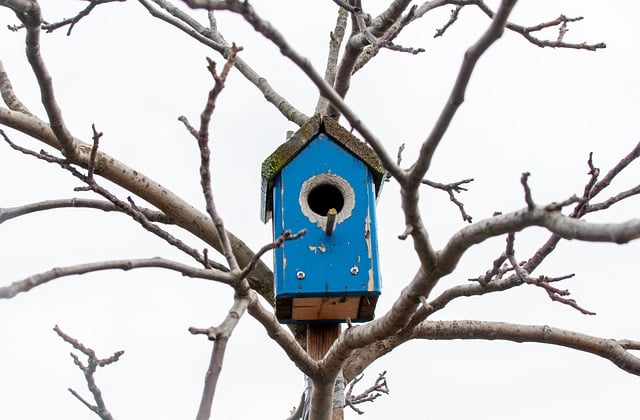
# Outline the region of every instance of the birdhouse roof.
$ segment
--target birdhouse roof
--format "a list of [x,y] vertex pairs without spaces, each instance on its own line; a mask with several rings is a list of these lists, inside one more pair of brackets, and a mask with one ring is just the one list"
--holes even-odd
[[361,141],[331,118],[326,116],[314,115],[296,132],[284,143],[279,146],[272,154],[263,161],[261,174],[262,178],[262,189],[261,218],[265,223],[271,218],[272,204],[271,191],[273,187],[273,181],[280,171],[314,139],[320,134],[324,133],[349,153],[366,164],[372,171],[376,194],[380,191],[385,174],[385,171],[375,152],[365,143]]

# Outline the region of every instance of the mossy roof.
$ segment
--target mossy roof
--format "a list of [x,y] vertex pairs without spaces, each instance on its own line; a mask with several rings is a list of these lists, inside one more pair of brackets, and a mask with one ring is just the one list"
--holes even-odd
[[384,169],[376,154],[368,145],[357,138],[331,118],[326,116],[314,115],[296,132],[284,143],[279,146],[272,154],[263,161],[261,174],[262,178],[262,189],[261,218],[265,223],[270,219],[273,205],[271,195],[274,179],[282,169],[314,139],[322,132],[351,154],[362,161],[371,169],[375,185],[376,194],[380,191],[385,174]]

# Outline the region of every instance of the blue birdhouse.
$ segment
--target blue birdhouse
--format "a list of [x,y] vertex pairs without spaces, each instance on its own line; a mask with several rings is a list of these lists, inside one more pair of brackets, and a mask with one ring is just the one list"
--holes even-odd
[[281,323],[290,323],[364,321],[373,319],[375,306],[380,292],[376,230],[375,204],[384,178],[384,170],[374,151],[330,118],[316,115],[312,118],[262,163],[262,222],[272,219],[274,240],[287,230],[295,233],[305,228],[308,232],[299,239],[288,241],[274,251],[276,315]]

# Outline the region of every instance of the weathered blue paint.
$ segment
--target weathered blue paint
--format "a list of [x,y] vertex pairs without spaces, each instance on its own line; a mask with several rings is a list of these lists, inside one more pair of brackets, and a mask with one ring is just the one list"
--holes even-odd
[[[316,114],[262,162],[261,218],[265,223],[272,219],[274,239],[287,230],[294,233],[306,228],[307,234],[299,239],[287,242],[274,252],[276,316],[283,323],[343,322],[348,319],[356,322],[373,319],[375,306],[380,292],[380,276],[378,270],[378,255],[376,235],[375,204],[385,177],[385,171],[374,151],[331,118]],[[334,232],[328,235],[325,230],[326,215],[330,208],[338,210]]]
[[[307,228],[307,234],[298,240],[285,242],[284,246],[275,250],[275,298],[347,296],[376,296],[380,294],[380,281],[378,269],[378,253],[376,235],[375,206],[376,196],[374,179],[370,167],[325,134],[320,133],[303,148],[274,178],[272,191],[273,205],[273,232],[275,239],[286,230],[294,232]],[[334,174],[347,182],[353,190],[353,208],[349,216],[338,222],[332,235],[326,235],[322,227],[310,220],[303,212],[301,206],[301,193],[304,182],[319,174]]]

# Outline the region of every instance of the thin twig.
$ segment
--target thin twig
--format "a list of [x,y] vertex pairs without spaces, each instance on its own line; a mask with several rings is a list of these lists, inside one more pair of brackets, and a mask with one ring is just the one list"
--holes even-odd
[[234,277],[226,273],[226,268],[210,260],[207,265],[214,268],[204,269],[159,257],[152,258],[113,260],[95,262],[55,268],[41,273],[35,274],[6,286],[0,287],[0,299],[8,299],[59,278],[75,275],[80,275],[100,271],[118,269],[126,271],[141,268],[161,268],[174,271],[188,277],[206,279],[228,284],[234,284]]
[[[346,28],[348,14],[346,9],[340,7],[334,30],[330,33],[329,52],[327,56],[327,61],[324,79],[329,85],[333,86],[336,80],[337,64],[339,56],[340,48],[344,39]],[[316,114],[327,115],[329,108],[329,101],[324,97],[320,95],[316,107]]]
[[463,191],[467,191],[468,190],[460,185],[469,183],[473,181],[473,178],[469,178],[461,181],[445,184],[435,182],[425,179],[421,181],[424,184],[429,186],[433,188],[442,190],[448,193],[450,199],[458,208],[461,214],[463,221],[470,223],[472,223],[472,217],[468,214],[466,212],[464,208],[464,204],[456,198],[455,193],[459,193]]
[[434,37],[435,38],[443,36],[447,29],[450,27],[457,21],[459,13],[463,7],[462,4],[451,10],[449,21],[441,28],[437,29],[435,34]]
[[364,412],[355,406],[367,402],[372,402],[384,394],[389,394],[389,389],[386,380],[386,371],[384,371],[379,374],[374,384],[359,394],[353,396],[353,389],[356,383],[357,383],[363,378],[363,374],[357,377],[350,384],[345,400],[346,405],[353,409],[358,414],[364,414]]
[[21,4],[22,10],[16,10],[18,16],[21,20],[27,30],[26,37],[26,55],[40,87],[41,96],[41,100],[47,114],[51,128],[60,144],[64,155],[72,161],[76,158],[78,146],[66,125],[56,99],[51,76],[45,64],[40,52],[40,36],[42,20],[41,11],[37,2],[26,2]]
[[[65,199],[49,200],[8,208],[0,208],[0,224],[6,221],[35,212],[61,208],[88,208],[100,210],[107,212],[122,212],[122,210],[109,201],[104,200],[77,198]],[[150,221],[168,224],[174,223],[162,212],[145,208],[138,208]]]
[[535,206],[535,204],[532,198],[532,196],[530,188],[528,184],[528,179],[530,175],[530,173],[526,172],[522,174],[520,181],[523,187],[525,195],[525,201],[529,210],[532,210]]
[[484,274],[475,279],[469,279],[477,281],[482,285],[486,285],[495,278],[499,278],[505,272],[503,269],[503,265],[508,257],[504,251],[500,256],[493,261],[492,268],[490,269]]
[[110,364],[117,362],[124,353],[124,351],[118,351],[108,358],[102,359],[97,358],[95,351],[87,347],[77,340],[65,333],[56,325],[53,330],[66,342],[70,344],[77,350],[87,356],[87,365],[85,366],[75,354],[71,353],[74,363],[83,372],[89,390],[93,397],[95,404],[90,403],[75,391],[69,388],[70,393],[82,402],[86,406],[104,420],[113,420],[112,416],[106,407],[100,388],[97,385],[94,377],[97,367],[104,367]]
[[[584,42],[576,43],[564,42],[564,36],[568,30],[568,24],[583,20],[583,17],[568,17],[561,14],[558,18],[535,25],[531,26],[526,26],[520,25],[510,22],[506,22],[506,29],[510,30],[523,36],[526,40],[535,45],[542,48],[546,47],[555,48],[577,49],[594,51],[600,49],[606,48],[606,44],[602,42],[596,43],[590,43]],[[459,7],[472,6],[476,6],[489,18],[493,19],[496,13],[482,0],[437,0],[425,2],[418,8],[412,21],[422,17],[433,9],[448,5],[455,5]],[[555,40],[547,40],[536,37],[535,33],[545,29],[553,28],[558,27],[558,35]]]
[[259,250],[256,253],[254,258],[247,266],[243,268],[239,276],[241,278],[245,278],[253,269],[258,260],[267,252],[274,249],[282,246],[285,241],[295,240],[301,237],[307,233],[307,229],[303,229],[294,234],[289,230],[286,231],[281,235],[273,242],[264,246]]
[[588,204],[585,210],[588,213],[604,210],[621,201],[632,196],[640,194],[640,185],[639,185],[620,193],[600,203]]
[[[395,22],[385,30],[384,34],[379,37],[380,41],[392,42],[400,33],[412,20],[418,5],[412,5],[406,15],[397,17]],[[351,73],[354,74],[368,63],[380,52],[381,48],[376,45],[369,45],[359,54],[353,66]]]
[[92,124],[92,129],[93,133],[92,140],[93,138],[93,143],[88,164],[88,170],[87,177],[91,180],[93,180],[93,176],[95,171],[97,151],[98,151],[100,138],[103,136],[103,132],[97,132],[96,127],[95,129],[95,124]]
[[[565,330],[545,325],[527,325],[510,323],[470,320],[457,320],[453,321],[425,321],[415,328],[410,337],[433,340],[450,340],[454,339],[475,340],[505,340],[520,343],[529,342],[560,346],[592,354],[610,361],[621,369],[636,376],[640,376],[640,358],[629,352],[625,346],[630,344],[630,340],[617,340],[583,334],[575,331]],[[635,349],[634,345],[630,346]]]
[[89,15],[93,10],[96,6],[107,3],[114,2],[123,2],[127,0],[88,0],[89,2],[88,6],[84,9],[79,12],[75,17],[69,18],[63,20],[55,23],[48,23],[42,25],[42,29],[49,33],[68,25],[69,27],[67,33],[68,37],[77,23],[83,18]]
[[[403,143],[399,146],[396,160],[396,164],[399,168],[402,160],[402,155],[405,149],[405,143]],[[391,179],[391,174],[388,172],[385,176],[384,181],[388,183]]]
[[[520,280],[525,283],[543,288],[551,299],[574,308],[586,315],[595,315],[595,313],[585,309],[578,305],[574,299],[566,298],[570,293],[567,289],[559,289],[550,285],[549,280],[544,276],[534,279],[522,268],[521,264],[516,261],[514,249],[515,234],[509,233],[507,237],[507,246],[506,255]],[[574,276],[573,274],[565,276],[561,276],[563,280]],[[551,279],[551,281],[558,281],[561,279]]]
[[189,330],[192,334],[206,334],[210,340],[214,341],[213,347],[210,359],[210,363],[205,376],[205,384],[196,420],[208,420],[210,416],[217,383],[222,369],[228,341],[232,333],[251,301],[252,297],[235,297],[233,306],[223,321],[219,326],[205,329],[191,327]]
[[395,51],[404,52],[416,55],[420,53],[425,52],[425,49],[421,48],[402,47],[402,46],[395,44],[389,40],[385,39],[379,39],[375,37],[367,26],[365,22],[364,17],[362,12],[354,12],[354,14],[360,33],[364,35],[369,44],[375,47],[380,48],[384,48],[389,49]]
[[214,61],[208,58],[208,69],[212,76],[215,82],[214,87],[210,90],[205,107],[201,114],[199,130],[194,129],[188,122],[185,116],[178,119],[183,122],[193,136],[197,139],[200,152],[201,161],[200,166],[200,181],[206,205],[206,209],[216,228],[223,253],[232,271],[239,271],[238,263],[233,253],[233,250],[222,219],[218,213],[214,201],[211,183],[209,135],[209,126],[213,112],[215,108],[217,98],[223,89],[226,78],[234,64],[236,54],[243,49],[238,47],[233,44],[229,52],[227,61],[221,73],[217,73]]
[[[527,27],[511,23],[507,24],[508,29],[520,34],[531,43],[542,48],[546,47],[555,48],[581,49],[593,51],[606,48],[606,44],[602,42],[591,44],[585,42],[579,43],[574,43],[564,42],[564,36],[568,30],[567,23],[579,21],[584,17],[569,18],[564,15],[560,15],[559,17],[553,20],[536,25]],[[537,38],[533,33],[544,29],[553,27],[558,26],[558,36],[554,41]],[[480,7],[489,16],[488,7]]]

